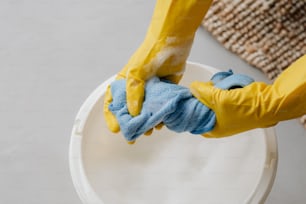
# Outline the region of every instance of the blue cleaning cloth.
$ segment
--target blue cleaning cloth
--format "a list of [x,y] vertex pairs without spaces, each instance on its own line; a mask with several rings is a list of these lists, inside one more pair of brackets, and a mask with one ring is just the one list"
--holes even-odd
[[[121,130],[127,141],[134,141],[135,139],[160,123],[163,122],[166,127],[176,132],[183,132],[187,131],[193,134],[202,134],[211,131],[214,127],[216,120],[215,113],[203,104],[192,95],[188,88],[162,80],[156,77],[154,77],[147,81],[145,89],[145,97],[141,113],[137,116],[134,117],[129,114],[126,102],[126,80],[115,80],[111,85],[111,89],[113,100],[108,109],[116,116]],[[226,72],[220,72],[214,75],[211,80],[215,86],[221,89],[228,89],[232,88],[243,87],[253,82],[255,80],[245,75],[235,74],[230,70]]]

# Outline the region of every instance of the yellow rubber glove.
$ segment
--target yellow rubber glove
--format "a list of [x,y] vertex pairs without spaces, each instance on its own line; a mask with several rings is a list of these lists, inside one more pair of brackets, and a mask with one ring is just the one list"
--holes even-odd
[[[182,76],[185,66],[186,60],[189,54],[196,31],[209,7],[212,0],[158,0],[144,41],[128,62],[121,72],[117,75],[117,79],[125,78],[127,81],[127,103],[128,109],[131,115],[135,116],[140,113],[144,96],[144,92],[145,82],[149,79],[154,76],[165,78],[174,82],[178,83]],[[112,100],[110,89],[108,88],[105,95],[104,108],[104,115],[109,129],[113,132],[117,132],[121,130],[116,119],[108,108]]]
[[194,82],[191,85],[191,93],[204,104],[215,112],[216,116],[216,125],[212,131],[205,134],[202,136],[209,137],[224,137],[252,129],[272,126],[281,121],[295,118],[306,114],[306,54],[290,66],[270,85],[260,82],[253,83],[243,88],[228,90],[221,90],[214,87],[209,81],[208,83]]

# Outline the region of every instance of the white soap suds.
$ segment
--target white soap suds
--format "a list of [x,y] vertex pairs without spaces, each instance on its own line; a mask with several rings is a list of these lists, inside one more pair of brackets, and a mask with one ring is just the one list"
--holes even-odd
[[147,74],[153,76],[164,63],[170,58],[171,58],[171,64],[168,66],[177,66],[181,64],[184,65],[188,56],[193,42],[192,38],[186,42],[182,44],[177,43],[181,40],[175,37],[168,37],[166,40],[166,46],[158,53],[156,55],[148,64],[146,64],[144,68],[147,72]]

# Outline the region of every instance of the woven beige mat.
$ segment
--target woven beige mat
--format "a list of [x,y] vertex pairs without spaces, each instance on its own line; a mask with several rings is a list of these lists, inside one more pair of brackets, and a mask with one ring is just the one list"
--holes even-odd
[[[235,53],[251,65],[263,71],[269,79],[273,80],[294,61],[306,53],[306,0],[215,0],[202,23],[205,29],[209,31],[221,44],[229,50]],[[306,129],[306,115],[300,119]]]

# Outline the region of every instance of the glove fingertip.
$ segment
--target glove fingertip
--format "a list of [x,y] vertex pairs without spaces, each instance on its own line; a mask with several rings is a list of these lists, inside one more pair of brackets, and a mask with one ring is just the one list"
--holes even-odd
[[109,109],[109,105],[112,101],[112,97],[110,89],[110,87],[108,87],[106,92],[105,95],[104,101],[103,112],[106,124],[109,130],[114,133],[118,133],[120,131],[120,127],[118,123],[116,118]]
[[151,135],[153,132],[153,128],[144,133],[145,136],[151,136]]
[[118,133],[120,131],[120,127],[118,123],[116,118],[115,117],[108,109],[104,109],[104,115],[106,124],[109,130],[114,133]]
[[154,127],[158,130],[161,130],[164,125],[164,123],[162,122],[160,123]]
[[128,144],[131,145],[135,144],[136,140],[132,140],[134,141],[127,141]]
[[205,138],[215,138],[215,137],[208,133],[205,133],[201,135]]
[[210,98],[213,93],[213,87],[214,89],[212,82],[200,82],[196,81],[192,83],[191,82],[190,89],[191,93],[197,98],[201,101],[204,102],[201,100],[207,101],[204,99],[206,99]]
[[109,126],[108,126],[111,132],[116,133],[120,132],[120,128],[119,125],[111,125]]
[[127,97],[127,104],[129,113],[133,116],[137,116],[141,112],[143,100],[144,98],[144,87],[145,89],[144,83],[143,81],[134,79],[133,78],[129,78],[128,80],[127,78],[127,85],[126,89]]
[[130,112],[130,115],[134,116],[134,117],[140,114],[142,106],[138,101],[133,101],[129,100],[127,103],[129,114]]

